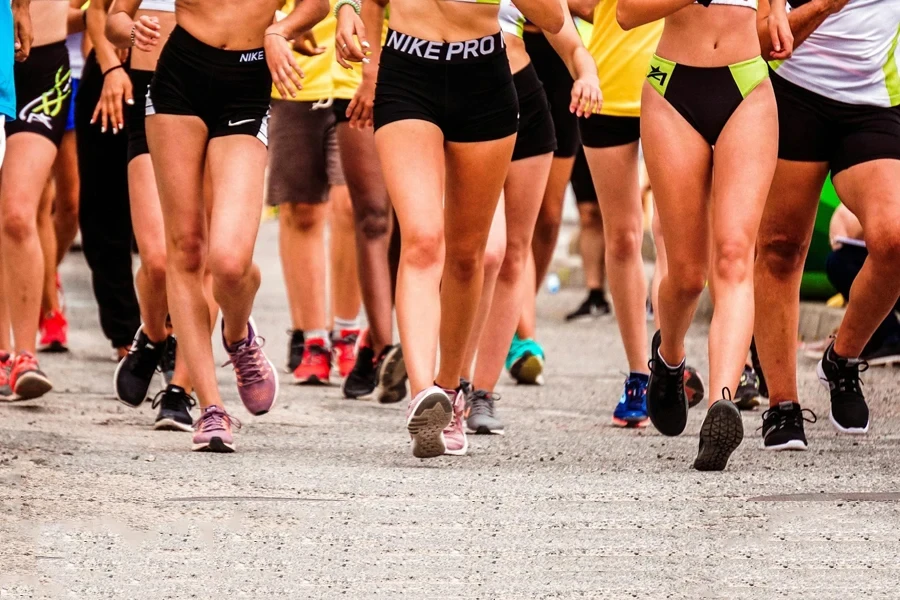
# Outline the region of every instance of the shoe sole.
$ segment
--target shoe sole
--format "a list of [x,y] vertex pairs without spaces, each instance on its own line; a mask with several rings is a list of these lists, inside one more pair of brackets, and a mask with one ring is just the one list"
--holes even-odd
[[743,422],[739,410],[729,401],[719,401],[710,408],[701,428],[700,437],[704,443],[702,449],[696,458],[693,467],[699,471],[721,471],[725,469],[732,453],[736,450],[743,440]]
[[[845,427],[838,423],[831,411],[829,411],[829,420],[838,432],[850,435],[864,435],[868,433],[870,422],[867,422],[864,428]],[[816,371],[820,383],[830,394],[831,390],[830,384],[824,372],[821,359],[817,364]]]
[[646,428],[649,424],[649,418],[645,418],[638,420],[630,420],[620,419],[613,417],[611,422],[613,426],[621,428]]
[[305,378],[294,376],[294,382],[299,385],[322,386],[330,386],[330,376],[326,379],[322,379],[314,375],[309,377]]
[[153,426],[153,430],[164,431],[170,431],[193,432],[193,426],[177,422],[173,419],[166,418],[155,422]]
[[53,389],[52,383],[44,376],[34,373],[25,373],[17,380],[14,391],[14,396],[8,401],[15,402],[19,402],[31,400],[42,397]]
[[447,453],[443,432],[451,423],[453,415],[453,408],[450,400],[443,392],[436,392],[423,397],[414,409],[407,422],[407,429],[412,439],[412,454],[418,458],[433,458]]
[[475,435],[505,435],[505,429],[490,428],[486,426],[481,426],[477,428],[470,428],[467,423],[466,429],[467,433]]
[[192,451],[199,452],[224,453],[232,453],[236,450],[234,443],[227,443],[218,437],[214,437],[208,443],[194,444],[192,446]]
[[38,350],[38,352],[43,353],[65,353],[69,351],[68,347],[64,344],[58,341],[54,341],[49,344],[41,346]]
[[[139,408],[149,397],[146,391],[143,398],[136,404],[127,400],[123,399],[118,387],[118,377],[127,355],[118,361],[113,377],[113,387],[115,395],[115,399],[122,404],[130,408]],[[153,381],[156,377],[156,373],[155,372],[148,386],[148,392],[153,383]],[[143,322],[135,335],[135,339],[143,328]],[[131,346],[129,346],[130,351]]]
[[382,368],[378,374],[378,383],[374,392],[375,396],[380,404],[393,404],[401,401],[407,396],[407,372],[401,346],[397,344],[388,354],[382,364]]
[[517,361],[510,370],[510,374],[518,384],[527,385],[544,385],[543,371],[544,363],[540,356],[532,355],[523,360]]
[[808,451],[808,445],[801,440],[791,440],[782,444],[770,446],[763,445],[763,449],[767,451]]

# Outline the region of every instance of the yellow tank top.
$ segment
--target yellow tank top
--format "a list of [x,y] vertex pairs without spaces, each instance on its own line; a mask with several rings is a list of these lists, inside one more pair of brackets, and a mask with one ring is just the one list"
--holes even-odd
[[[304,56],[298,53],[294,53],[305,76],[302,80],[303,89],[298,92],[296,98],[287,98],[287,100],[313,102],[332,97],[333,84],[332,79],[332,65],[336,64],[334,43],[336,27],[336,20],[330,11],[329,16],[315,26],[312,31],[318,45],[327,48],[323,54],[312,57]],[[282,11],[289,14],[294,9],[294,0],[286,0]],[[272,98],[281,99],[280,95],[273,85]]]
[[662,20],[625,32],[616,21],[616,0],[601,0],[595,9],[591,36],[587,48],[596,61],[603,99],[601,114],[615,116],[639,117],[641,92],[648,66],[662,33],[663,27]]

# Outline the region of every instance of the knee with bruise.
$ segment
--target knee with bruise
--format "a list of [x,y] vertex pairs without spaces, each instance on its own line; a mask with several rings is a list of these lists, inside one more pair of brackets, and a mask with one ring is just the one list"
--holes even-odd
[[16,244],[25,243],[31,236],[37,236],[37,220],[36,215],[27,211],[17,210],[13,207],[4,211],[1,224],[4,240]]
[[436,229],[404,233],[401,244],[401,262],[410,267],[418,269],[442,268],[445,255],[445,241],[442,227]]
[[207,243],[202,234],[193,234],[187,233],[173,236],[171,247],[169,252],[168,259],[176,269],[183,272],[195,274],[203,272],[205,268],[207,247]]
[[370,241],[379,239],[384,237],[388,234],[390,227],[390,215],[387,207],[382,208],[368,207],[368,206],[356,211],[357,225],[357,229],[365,239]]
[[628,262],[641,254],[641,250],[643,239],[643,229],[639,226],[634,228],[621,227],[610,230],[605,240],[606,244],[606,253],[608,258],[614,261],[623,262]]
[[708,270],[706,264],[697,262],[686,263],[674,261],[670,258],[666,280],[667,287],[679,296],[687,299],[696,298],[702,293],[706,286],[708,277]]
[[323,225],[326,213],[322,210],[320,205],[296,203],[297,204],[285,204],[280,206],[281,224],[299,232],[309,232]]
[[758,244],[759,255],[757,259],[773,277],[780,279],[787,279],[795,275],[798,271],[802,271],[805,261],[809,246],[801,238],[783,234],[761,237]]

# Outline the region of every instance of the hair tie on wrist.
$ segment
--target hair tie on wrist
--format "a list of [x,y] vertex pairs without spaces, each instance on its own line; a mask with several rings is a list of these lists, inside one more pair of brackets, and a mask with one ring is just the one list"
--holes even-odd
[[123,64],[119,64],[115,66],[110,68],[102,73],[102,75],[104,78],[110,73],[118,69],[124,69]]
[[351,6],[357,15],[360,15],[361,11],[360,3],[356,0],[338,0],[335,5],[333,12],[333,16],[337,17],[339,10],[344,6]]

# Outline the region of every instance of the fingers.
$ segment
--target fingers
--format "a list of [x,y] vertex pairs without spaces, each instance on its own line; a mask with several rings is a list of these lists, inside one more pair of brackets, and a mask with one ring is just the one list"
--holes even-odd
[[298,62],[294,58],[291,54],[289,65],[290,69],[287,70],[287,74],[297,90],[302,89],[302,79],[304,74]]
[[782,48],[778,27],[771,27],[770,30],[770,34],[773,46],[774,52],[781,52]]

